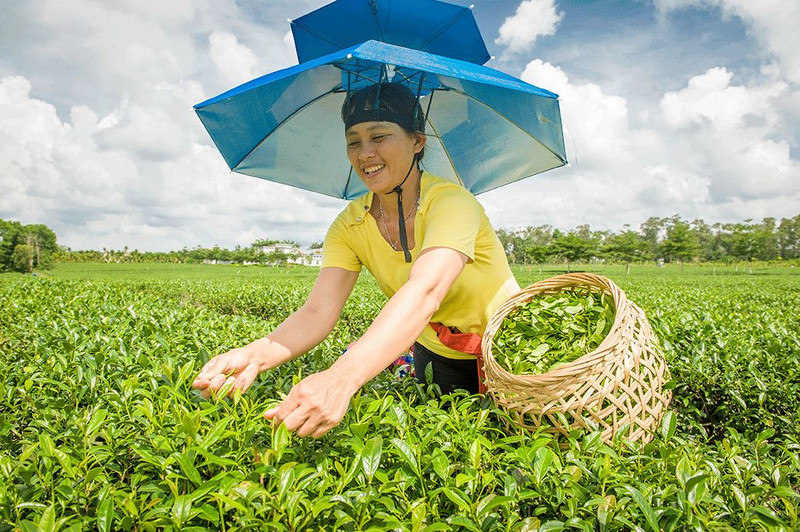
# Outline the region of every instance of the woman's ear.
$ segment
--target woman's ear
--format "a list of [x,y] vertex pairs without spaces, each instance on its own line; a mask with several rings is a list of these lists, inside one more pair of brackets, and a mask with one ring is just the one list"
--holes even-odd
[[416,154],[420,153],[425,146],[427,141],[427,136],[420,132],[414,132],[415,141],[414,152]]

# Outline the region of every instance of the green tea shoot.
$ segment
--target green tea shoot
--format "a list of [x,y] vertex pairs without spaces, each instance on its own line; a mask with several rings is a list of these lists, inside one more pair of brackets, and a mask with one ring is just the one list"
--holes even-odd
[[507,315],[493,339],[492,354],[498,363],[511,373],[519,375],[542,374],[571,362],[592,351],[604,340],[613,325],[615,312],[613,300],[607,294],[575,290],[566,290],[558,293],[536,296]]

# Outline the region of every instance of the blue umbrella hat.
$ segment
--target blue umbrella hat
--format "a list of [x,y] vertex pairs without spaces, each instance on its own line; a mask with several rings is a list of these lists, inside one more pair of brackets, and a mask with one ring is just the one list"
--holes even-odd
[[344,199],[353,199],[366,193],[367,189],[355,175],[347,157],[341,110],[346,97],[370,85],[387,82],[404,85],[418,97],[420,106],[425,112],[425,132],[428,137],[424,166],[427,171],[463,185],[475,195],[566,164],[566,156],[557,95],[485,66],[376,41],[368,41],[256,79],[196,105],[195,111],[232,171]]
[[370,40],[375,40],[478,64],[485,64],[490,57],[473,15],[472,9],[435,0],[337,0],[290,22],[299,62],[303,63]]

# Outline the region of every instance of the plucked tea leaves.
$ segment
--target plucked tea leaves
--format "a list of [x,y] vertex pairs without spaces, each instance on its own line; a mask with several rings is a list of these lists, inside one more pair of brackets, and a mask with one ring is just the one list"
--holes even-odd
[[572,290],[536,297],[509,313],[493,338],[492,353],[498,363],[513,374],[541,374],[573,361],[597,348],[609,332],[614,320],[614,304],[607,294]]

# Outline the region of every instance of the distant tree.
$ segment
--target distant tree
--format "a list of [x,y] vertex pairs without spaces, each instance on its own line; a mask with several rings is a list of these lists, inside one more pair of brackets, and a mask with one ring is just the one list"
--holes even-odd
[[266,254],[265,259],[267,264],[276,265],[276,266],[285,265],[290,257],[290,255],[280,250],[276,250]]
[[33,271],[34,263],[34,251],[31,246],[24,244],[19,244],[14,247],[10,266],[12,270],[18,272],[29,273]]
[[567,264],[567,271],[569,272],[571,263],[585,260],[591,257],[593,252],[592,243],[579,236],[574,232],[564,234],[558,233],[554,239],[551,248],[553,254],[565,260]]
[[785,259],[791,259],[800,258],[800,214],[792,218],[786,218],[782,219],[778,227],[777,232],[778,245],[781,256]]
[[691,261],[697,256],[700,248],[697,237],[688,223],[682,220],[677,215],[667,220],[666,237],[663,242],[663,251],[666,257],[671,261],[677,260],[682,262]]
[[513,235],[512,242],[518,262],[525,264],[540,264],[544,262],[552,252],[551,246],[553,241],[554,233],[554,229],[548,225],[541,225],[543,226],[529,227],[516,231]]
[[626,273],[630,273],[630,267],[631,263],[640,261],[644,259],[647,245],[641,235],[633,230],[628,229],[618,234],[610,235],[606,240],[602,248],[602,253],[606,256],[624,263],[626,266]]
[[315,241],[317,242],[313,242],[309,247],[309,249],[313,250],[322,249],[323,247],[323,242],[321,241]]
[[[48,268],[52,264],[53,256],[58,250],[55,233],[48,227],[42,224],[26,225],[13,221],[0,220],[0,270],[32,271],[35,268]],[[23,255],[29,264],[22,270],[18,263]],[[26,246],[17,252],[16,248],[21,245]]]
[[24,239],[27,245],[31,246],[34,257],[34,263],[36,268],[49,268],[52,264],[54,254],[58,251],[57,238],[55,233],[48,227],[42,224],[24,226]]
[[745,261],[749,261],[754,257],[756,246],[754,232],[754,228],[751,223],[753,219],[748,219],[743,223],[727,224],[723,226],[729,233],[729,252],[736,260]]
[[695,219],[690,223],[690,227],[698,244],[698,255],[703,260],[715,260],[715,257],[718,257],[718,250],[714,247],[715,237],[712,227],[701,219]]
[[777,224],[775,218],[771,217],[763,218],[761,224],[755,224],[753,228],[754,248],[754,257],[760,260],[771,260],[776,259],[779,255],[779,238],[776,229]]
[[646,253],[648,259],[655,261],[661,258],[661,252],[660,243],[663,237],[664,230],[668,219],[664,219],[657,217],[651,217],[640,225],[640,231],[646,244]]

